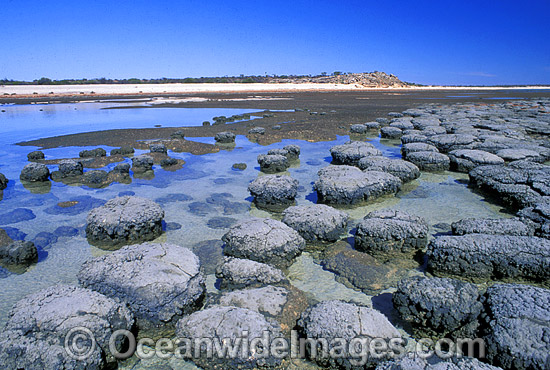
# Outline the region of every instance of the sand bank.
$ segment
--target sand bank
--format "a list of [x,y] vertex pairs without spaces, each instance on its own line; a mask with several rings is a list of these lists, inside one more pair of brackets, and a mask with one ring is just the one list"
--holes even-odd
[[175,83],[171,84],[146,84],[124,85],[120,84],[66,85],[0,85],[0,97],[13,94],[26,96],[31,95],[88,95],[93,94],[106,95],[171,94],[199,93],[234,92],[276,92],[309,91],[376,91],[380,90],[403,91],[460,90],[503,90],[526,89],[550,89],[550,86],[501,87],[454,87],[444,86],[400,87],[373,88],[354,84],[317,84],[313,83],[295,84],[291,83],[285,84],[249,83],[245,84],[233,83],[222,83],[184,84]]

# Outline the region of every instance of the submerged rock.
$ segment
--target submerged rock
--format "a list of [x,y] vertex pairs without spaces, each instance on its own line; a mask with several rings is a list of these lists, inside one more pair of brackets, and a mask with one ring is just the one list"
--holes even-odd
[[363,220],[358,223],[355,238],[355,247],[377,257],[386,258],[396,255],[409,254],[413,254],[426,246],[429,228],[426,222],[423,218],[400,211],[390,210],[379,210],[367,214]]
[[485,312],[484,317],[487,328],[484,338],[486,346],[486,357],[493,365],[497,365],[507,369],[516,369],[520,370],[531,369],[543,370],[548,368],[550,364],[550,342],[548,338],[550,327],[550,290],[525,285],[511,284],[497,284],[488,288],[485,297]]
[[397,286],[397,290],[392,297],[394,306],[402,318],[412,324],[417,337],[429,336],[439,338],[449,336],[453,338],[475,338],[478,325],[478,318],[483,308],[477,287],[472,284],[446,278],[432,278],[415,276],[401,281]]
[[[134,322],[133,316],[126,306],[91,290],[72,286],[57,285],[28,296],[17,303],[11,313],[5,328],[0,337],[0,362],[4,368],[33,370],[54,369],[102,369],[116,364],[116,360],[112,355],[110,345],[123,353],[123,335],[110,343],[111,335],[117,330],[131,330]],[[78,345],[78,351],[72,355],[88,355],[81,358],[72,357],[63,345],[68,338],[70,344]]]
[[242,258],[247,258],[258,262],[267,263],[277,266],[287,267],[291,264],[293,259],[299,255],[305,247],[305,241],[296,231],[279,221],[268,219],[254,218],[242,221],[232,227],[222,238],[225,244],[224,249],[224,254],[235,257]]
[[356,165],[360,159],[367,156],[380,156],[383,154],[370,143],[358,141],[351,141],[341,145],[333,146],[330,150],[331,155],[333,159],[333,164]]
[[0,215],[0,225],[4,225],[27,221],[35,219],[36,217],[34,213],[31,209],[23,208],[17,208],[11,211]]
[[90,259],[83,264],[78,276],[79,283],[83,286],[126,303],[135,315],[141,328],[147,328],[167,324],[173,324],[184,314],[194,311],[198,306],[204,292],[204,278],[200,270],[199,258],[189,249],[171,244],[144,243],[139,245],[127,246],[110,254]]
[[260,176],[248,185],[248,190],[254,198],[254,201],[257,206],[261,208],[276,209],[284,208],[290,205],[294,204],[297,192],[299,182],[289,176],[273,175]]
[[287,209],[283,212],[283,222],[295,230],[307,241],[312,241],[333,242],[339,239],[346,230],[349,217],[347,213],[322,204],[315,204],[311,205],[294,206]]
[[89,171],[85,172],[81,179],[81,182],[86,185],[92,186],[102,186],[107,184],[110,183],[109,179],[109,175],[106,171],[100,170],[91,170],[93,171]]
[[236,163],[234,164],[233,164],[232,168],[238,170],[244,171],[247,167],[246,163]]
[[318,172],[319,178],[314,184],[314,188],[317,192],[320,202],[331,204],[353,204],[374,199],[386,194],[397,193],[401,187],[401,180],[389,173],[376,171],[362,171],[356,167],[341,165],[337,166],[331,165],[322,169]]
[[260,286],[285,282],[287,281],[282,271],[267,264],[245,259],[230,257],[224,257],[223,262],[216,269],[216,275],[221,281],[220,285],[222,289],[236,289],[246,287]]
[[361,159],[358,163],[358,167],[362,170],[387,172],[399,178],[403,183],[411,181],[419,177],[420,175],[420,171],[417,166],[410,162],[399,159],[393,159],[381,156],[369,156]]
[[86,234],[88,239],[91,243],[103,246],[117,246],[152,240],[157,237],[162,233],[162,221],[164,217],[164,212],[160,206],[154,202],[148,199],[137,197],[126,197],[118,197],[110,200],[102,206],[94,209],[88,214],[87,219]]
[[46,165],[38,163],[30,163],[23,167],[20,177],[21,181],[32,182],[41,182],[48,181],[50,175],[50,171]]
[[550,276],[550,240],[531,236],[490,235],[484,234],[468,234],[463,236],[439,236],[432,240],[427,248],[428,262],[428,269],[438,275],[449,275],[471,280],[475,282],[485,282],[491,280],[524,280],[547,284]]
[[260,166],[260,170],[265,173],[273,173],[284,172],[291,166],[286,156],[278,154],[267,154],[269,155],[262,154],[257,157],[257,160]]

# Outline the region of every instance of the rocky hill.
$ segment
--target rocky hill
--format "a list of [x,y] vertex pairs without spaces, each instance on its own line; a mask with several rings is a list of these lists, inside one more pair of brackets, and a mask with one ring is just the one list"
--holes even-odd
[[365,73],[336,73],[332,75],[308,76],[302,76],[266,77],[267,81],[264,82],[275,83],[317,83],[354,84],[366,87],[401,87],[408,86],[409,84],[400,80],[396,75],[376,71],[375,72]]

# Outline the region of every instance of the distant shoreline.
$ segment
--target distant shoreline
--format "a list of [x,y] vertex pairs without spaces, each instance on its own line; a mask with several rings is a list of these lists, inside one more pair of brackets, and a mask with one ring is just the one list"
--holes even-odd
[[150,95],[155,94],[163,95],[172,94],[207,93],[262,93],[277,92],[356,91],[433,91],[442,90],[455,91],[460,90],[464,91],[527,90],[550,90],[550,86],[509,86],[505,87],[493,86],[421,86],[393,87],[367,87],[355,84],[307,83],[202,83],[198,84],[190,83],[170,83],[166,84],[136,84],[132,85],[120,84],[62,85],[0,85],[0,99],[7,98],[54,97],[80,96]]

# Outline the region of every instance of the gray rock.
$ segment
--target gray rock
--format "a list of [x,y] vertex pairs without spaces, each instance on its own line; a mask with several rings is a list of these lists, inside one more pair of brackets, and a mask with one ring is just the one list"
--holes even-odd
[[289,161],[286,156],[282,155],[268,155],[262,154],[257,157],[257,160],[260,166],[260,170],[265,173],[274,173],[283,172],[287,170],[290,166]]
[[468,234],[463,236],[439,236],[432,240],[427,248],[428,262],[428,269],[438,275],[445,275],[454,276],[473,281],[485,282],[489,280],[523,280],[547,283],[550,276],[550,240],[531,236],[490,235],[482,234]]
[[123,174],[129,174],[130,170],[130,166],[131,167],[129,163],[119,163],[113,168],[113,172]]
[[254,127],[248,131],[248,134],[264,135],[265,133],[265,128],[261,127]]
[[38,163],[30,163],[23,167],[20,177],[21,181],[32,182],[41,182],[48,181],[50,175],[50,171],[46,165]]
[[181,316],[197,309],[204,292],[204,277],[200,271],[200,265],[199,258],[189,249],[172,244],[145,243],[137,245],[127,246],[110,254],[90,259],[83,264],[78,276],[79,283],[83,286],[126,303],[136,316],[140,328],[168,324],[174,324]]
[[157,144],[150,144],[149,147],[151,153],[156,153],[167,154],[167,149],[165,145],[160,143],[155,143]]
[[312,241],[333,242],[337,240],[346,232],[349,215],[344,212],[322,204],[314,204],[310,205],[293,206],[287,209],[283,212],[283,222],[295,230],[307,241]]
[[525,285],[509,284],[498,284],[487,288],[485,303],[486,311],[484,316],[487,327],[487,331],[484,337],[486,345],[486,357],[493,365],[497,365],[507,369],[537,369],[541,370],[550,368],[550,342],[548,338],[550,327],[550,290]]
[[389,126],[390,127],[398,128],[401,130],[410,130],[414,128],[413,124],[408,120],[403,119],[399,119],[395,120],[392,120],[392,121]]
[[417,152],[407,153],[406,159],[416,165],[420,170],[425,171],[431,171],[436,172],[450,170],[450,162],[449,157],[443,154],[437,152],[427,151],[421,151]]
[[294,230],[280,221],[269,219],[252,218],[238,223],[231,228],[222,238],[225,244],[224,249],[224,254],[230,256],[241,258],[247,258],[259,262],[271,264],[278,267],[287,267],[292,263],[293,259],[301,253],[305,247],[305,240]]
[[386,127],[382,127],[380,131],[381,133],[381,137],[384,138],[392,139],[396,139],[400,138],[403,134],[403,132],[400,128],[388,126]]
[[424,143],[426,142],[428,138],[426,135],[419,133],[413,133],[407,132],[405,135],[401,136],[401,141],[403,144],[414,143]]
[[[389,124],[390,120],[388,118],[378,117],[380,118],[376,118],[374,123],[379,123],[377,124],[382,125]],[[367,123],[371,123],[373,122],[369,122]]]
[[[193,347],[201,338],[209,338],[221,344],[222,340],[234,343],[239,340],[247,341],[247,347],[254,353],[262,350],[254,346],[254,342],[266,336],[271,340],[282,336],[279,326],[276,322],[267,319],[259,313],[245,308],[216,306],[193,313],[181,319],[177,324],[176,334],[178,338],[189,338]],[[241,351],[236,351],[236,356],[208,356],[205,350],[197,351],[202,355],[191,359],[198,365],[207,369],[240,369],[269,368],[278,367],[282,361],[267,353],[265,357],[257,354],[255,356]],[[195,347],[191,348],[195,351]]]
[[412,324],[416,336],[421,337],[426,336],[440,338],[444,337],[459,338],[475,338],[478,325],[478,318],[483,308],[477,287],[473,284],[462,282],[458,280],[443,278],[432,278],[416,276],[398,282],[397,289],[392,298],[394,306],[402,318]]
[[0,173],[0,191],[5,190],[9,181],[5,176],[4,174]]
[[388,115],[389,117],[394,118],[400,118],[405,116],[401,113],[397,112],[389,112]]
[[289,176],[275,175],[265,175],[257,178],[248,185],[248,190],[254,198],[254,201],[257,206],[261,208],[266,208],[275,210],[279,208],[284,208],[290,205],[294,204],[299,182]]
[[72,177],[81,176],[83,173],[83,166],[81,162],[80,161],[72,160],[64,160],[59,163],[59,171],[62,175],[64,177]]
[[221,281],[220,285],[222,289],[236,289],[248,286],[257,286],[281,283],[287,281],[281,270],[275,268],[267,264],[245,259],[229,257],[224,257],[223,262],[216,269],[216,275]]
[[105,149],[101,148],[95,148],[97,149],[89,150],[84,150],[79,153],[79,157],[82,158],[105,157],[107,153],[106,153]]
[[219,299],[218,304],[221,306],[245,308],[262,314],[274,317],[280,315],[287,301],[287,297],[289,294],[288,290],[282,287],[277,287],[269,285],[268,286],[257,288],[250,288],[223,293]]
[[415,355],[414,351],[410,356],[406,356],[385,362],[376,367],[376,370],[502,370],[502,368],[493,366],[480,361],[474,358],[466,357],[454,357],[450,359],[442,360],[436,356],[427,360]]
[[370,143],[358,141],[351,141],[341,145],[333,146],[330,150],[331,155],[333,159],[333,164],[356,165],[360,159],[367,156],[379,156],[383,154]]
[[535,235],[546,238],[550,239],[550,200],[544,202],[538,203],[531,207],[527,207],[521,210],[518,214],[522,221],[528,224],[532,222],[534,223],[536,228]]
[[384,257],[403,254],[412,254],[426,246],[429,227],[423,218],[399,211],[385,209],[368,213],[363,220],[358,223],[355,238],[355,247],[368,253],[376,257]]
[[0,260],[3,264],[8,265],[13,265],[28,266],[38,261],[38,257],[37,250],[36,246],[31,242],[19,241],[14,241],[6,245],[0,245]]
[[85,172],[81,178],[81,182],[84,184],[92,186],[99,186],[104,185],[109,182],[108,179],[108,174],[106,171],[100,170],[91,170],[93,171],[89,171]]
[[533,236],[535,233],[535,227],[534,223],[529,221],[523,222],[518,218],[503,219],[505,218],[498,219],[483,218],[479,219],[463,219],[451,224],[453,235],[478,234],[505,235],[528,236]]
[[236,136],[234,133],[230,132],[219,132],[221,133],[217,133],[214,138],[216,142],[221,143],[234,143],[235,141]]
[[528,161],[517,161],[511,163],[507,166],[490,165],[477,167],[469,172],[470,183],[472,186],[497,197],[501,201],[512,208],[522,208],[532,206],[538,203],[542,202],[550,196],[550,187],[546,184],[550,184],[550,166],[540,164]]
[[411,119],[411,123],[412,123],[415,129],[422,130],[429,128],[435,127],[439,127],[441,122],[438,118],[434,117],[424,117],[422,118],[415,118]]
[[185,137],[185,131],[181,130],[178,130],[170,135],[170,138],[173,139],[184,139]]
[[166,159],[162,159],[160,162],[161,167],[169,167],[174,166],[178,164],[178,160],[174,158],[164,158]]
[[[134,322],[133,316],[126,306],[91,290],[70,286],[57,285],[33,294],[19,301],[11,312],[5,328],[0,337],[0,363],[7,369],[47,370],[68,369],[102,369],[117,364],[109,349],[109,341],[112,333],[119,329],[130,330]],[[85,339],[78,342],[82,351],[75,354],[89,353],[89,356],[77,360],[69,355],[63,346],[67,336],[76,341],[78,333],[87,338],[85,331],[76,332],[72,330],[79,327],[88,330],[95,340],[95,347],[89,339]],[[116,349],[123,351],[122,337],[113,343]]]
[[322,169],[318,172],[319,178],[314,184],[314,188],[317,192],[320,202],[331,204],[353,204],[374,199],[386,194],[396,194],[400,189],[402,184],[400,179],[386,172],[372,171],[362,171],[356,167],[341,165],[337,166],[331,165]]
[[425,143],[404,143],[404,144],[401,149],[401,152],[404,159],[408,158],[407,157],[410,153],[419,152],[438,152],[438,150],[435,146]]
[[32,152],[27,154],[27,157],[29,161],[43,160],[45,157],[44,153],[41,151],[34,151]]
[[[367,133],[370,129],[370,128],[363,124],[354,124],[350,126],[350,132],[354,134],[362,134]],[[377,124],[376,122],[377,126],[379,126],[378,122]]]
[[164,217],[164,212],[158,204],[148,199],[132,196],[116,197],[110,200],[102,206],[94,209],[88,214],[87,219],[86,234],[88,239],[91,243],[103,246],[116,246],[152,240],[157,237],[162,233],[162,221]]
[[141,173],[152,170],[154,163],[154,159],[150,156],[142,154],[133,158],[132,159],[132,169],[134,172]]
[[403,183],[411,181],[419,177],[420,175],[420,171],[417,166],[412,163],[399,159],[393,159],[381,156],[371,156],[369,157],[364,157],[359,161],[358,166],[361,170],[387,172],[399,178]]
[[476,138],[475,136],[467,134],[442,134],[440,135],[434,135],[429,138],[428,142],[438,148],[441,153],[447,153],[453,150],[462,149],[473,149]]
[[298,159],[301,152],[301,150],[299,146],[295,144],[288,144],[290,145],[286,145],[282,148],[288,152],[287,157],[290,161]]
[[[332,300],[319,303],[309,308],[302,314],[298,324],[304,336],[309,339],[326,339],[329,344],[338,337],[349,343],[355,338],[371,339],[378,338],[388,342],[393,338],[400,338],[401,336],[397,330],[382,313],[370,308],[340,301]],[[314,353],[309,345],[309,357],[322,366],[333,368],[355,368],[351,365],[350,360],[358,360],[357,355],[350,352],[346,346],[341,358],[330,358],[330,356],[323,356],[320,349]],[[383,355],[381,359],[367,358],[367,365],[372,365],[387,358]]]
[[502,158],[490,153],[481,150],[462,149],[450,151],[448,154],[451,169],[460,172],[465,172],[467,173],[474,168],[483,165],[495,165],[504,164],[504,160]]
[[502,158],[507,161],[524,160],[532,160],[538,162],[544,161],[544,157],[543,157],[537,152],[533,150],[517,148],[512,149],[503,149],[496,151],[496,155]]
[[112,149],[110,153],[111,156],[115,155],[119,155],[126,156],[131,155],[135,153],[135,151],[133,147],[120,147],[122,148]]

